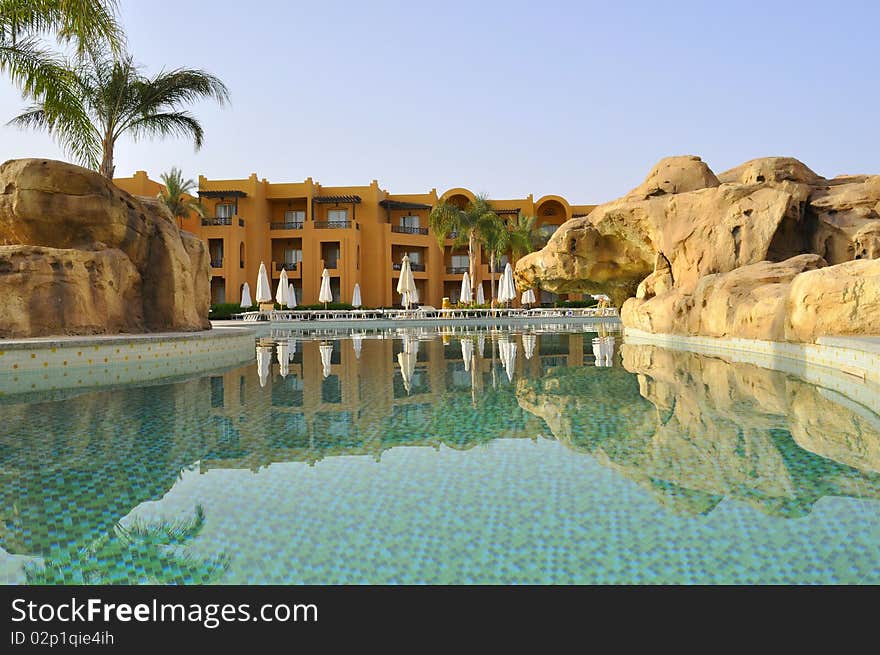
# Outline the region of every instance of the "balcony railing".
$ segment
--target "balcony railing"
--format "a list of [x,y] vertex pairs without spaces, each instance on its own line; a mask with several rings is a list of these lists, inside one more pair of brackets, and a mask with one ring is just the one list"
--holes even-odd
[[469,266],[447,266],[446,269],[447,274],[462,274],[469,271]]
[[283,270],[288,271],[297,271],[297,262],[276,262],[275,268],[277,272]]
[[214,268],[222,268],[223,266],[223,260],[224,259],[221,258],[217,259],[212,259],[211,262],[211,267]]
[[274,222],[270,224],[270,230],[278,230],[282,229],[295,230],[303,229],[304,225],[303,221],[296,221],[292,222]]
[[314,224],[315,229],[347,229],[352,227],[352,221],[346,221],[316,221]]
[[[233,225],[233,217],[203,217],[201,221],[202,226],[229,226]],[[245,223],[244,218],[238,218],[238,226],[244,227]]]
[[[426,265],[424,264],[414,263],[410,262],[410,267],[412,271],[421,272],[426,271]],[[392,265],[393,270],[399,271],[402,267],[402,264],[398,262],[393,262]]]
[[396,233],[409,234],[428,235],[430,231],[426,228],[409,226],[391,225],[391,231]]

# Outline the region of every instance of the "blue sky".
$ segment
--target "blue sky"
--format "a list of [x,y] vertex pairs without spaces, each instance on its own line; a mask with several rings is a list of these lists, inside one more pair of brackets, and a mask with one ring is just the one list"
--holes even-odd
[[[245,177],[254,172],[273,181],[295,181],[310,176],[324,184],[367,184],[377,177],[381,186],[399,194],[463,186],[501,198],[558,193],[575,203],[604,202],[637,185],[660,157],[698,153],[717,173],[755,156],[794,155],[821,174],[880,173],[880,63],[880,4],[869,2],[515,2],[340,2],[119,0],[132,51],[148,71],[184,66],[205,68],[221,77],[231,88],[232,104],[222,110],[207,104],[193,108],[206,127],[206,145],[199,153],[187,141],[120,142],[117,149],[117,175],[144,169],[153,177],[177,164],[190,176]],[[48,137],[1,127],[0,157],[63,156]],[[0,79],[0,112],[5,122],[23,103],[7,79]]]

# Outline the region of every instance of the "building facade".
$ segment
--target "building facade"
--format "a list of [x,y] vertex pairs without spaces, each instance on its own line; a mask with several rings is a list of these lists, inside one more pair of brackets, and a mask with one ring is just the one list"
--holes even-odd
[[[396,290],[403,254],[409,255],[421,303],[439,307],[444,296],[457,301],[463,274],[468,268],[467,247],[456,247],[450,238],[442,248],[427,226],[430,209],[443,199],[464,206],[475,194],[464,188],[453,188],[439,196],[435,188],[426,193],[394,194],[380,188],[376,179],[366,186],[325,187],[309,178],[302,182],[272,183],[253,174],[247,179],[210,180],[200,175],[197,192],[206,210],[205,218],[194,215],[181,221],[181,227],[207,241],[212,270],[212,303],[239,303],[244,281],[254,290],[260,263],[265,263],[275,289],[282,270],[286,270],[300,304],[317,304],[322,270],[328,268],[335,302],[351,302],[354,285],[359,283],[364,307],[391,307],[401,302]],[[517,199],[490,199],[491,206],[500,216],[535,215],[539,230],[546,236],[569,218],[586,215],[595,205],[572,205],[560,196],[545,196],[535,201],[531,195]],[[155,196],[163,187],[140,170],[133,177],[114,180],[119,187],[135,195]],[[491,297],[488,257],[478,254],[475,285],[482,284],[486,301]],[[541,294],[543,303],[556,299],[546,292]],[[503,270],[506,257],[495,268]],[[500,270],[494,273],[496,286]]]

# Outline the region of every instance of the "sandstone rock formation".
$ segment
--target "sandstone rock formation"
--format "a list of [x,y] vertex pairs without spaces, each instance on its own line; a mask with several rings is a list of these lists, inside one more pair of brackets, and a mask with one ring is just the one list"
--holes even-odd
[[0,337],[8,337],[208,329],[210,271],[206,246],[194,236],[181,232],[168,212],[155,200],[133,197],[96,173],[74,165],[50,160],[26,159],[8,161],[0,166],[0,298]]
[[[587,216],[563,223],[543,249],[518,261],[515,274],[519,285],[559,292],[606,292],[620,306],[625,325],[659,333],[802,340],[807,341],[826,334],[880,333],[876,301],[880,288],[872,265],[853,265],[852,260],[880,258],[880,176],[845,176],[825,180],[796,159],[776,157],[753,160],[716,176],[697,156],[667,158],[656,165],[643,183],[622,198],[597,207]],[[821,285],[809,299],[803,292],[810,283]],[[824,302],[835,302],[841,306],[826,312]],[[812,271],[831,266],[822,276]],[[796,284],[802,274],[807,281]]]

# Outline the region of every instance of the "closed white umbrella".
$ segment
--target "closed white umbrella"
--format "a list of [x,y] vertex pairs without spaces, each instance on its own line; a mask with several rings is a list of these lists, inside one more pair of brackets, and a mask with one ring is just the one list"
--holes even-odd
[[352,298],[352,303],[351,303],[354,308],[358,308],[362,305],[361,292],[360,288],[359,283],[355,283]]
[[535,303],[535,297],[533,289],[528,289],[524,291],[521,297],[521,304],[526,305],[530,305]]
[[292,309],[298,305],[295,289],[292,283],[288,285],[287,308]]
[[467,338],[468,339],[461,339],[461,348],[465,371],[469,373],[470,369],[471,361],[473,357],[474,344],[471,339]]
[[333,347],[331,344],[322,343],[319,347],[320,354],[323,370],[322,368],[323,377],[326,378],[331,374],[331,362]]
[[522,340],[525,358],[530,360],[534,354],[537,339],[536,335],[532,334],[522,334]]
[[289,284],[286,270],[282,270],[281,273],[275,296],[275,300],[282,308],[286,306],[288,301],[288,288]]
[[244,282],[242,289],[240,308],[249,308],[254,305],[251,295],[250,288],[248,282]]
[[326,303],[331,303],[333,300],[332,291],[330,285],[330,278],[328,270],[324,267],[322,274],[321,284],[320,287],[318,301],[325,304],[325,310],[326,308]]
[[262,261],[259,270],[256,291],[256,303],[267,303],[272,302],[272,296],[271,289],[265,265]]
[[485,304],[485,300],[483,288],[483,284],[482,283],[477,286],[476,295],[476,303],[480,305]]
[[286,341],[281,341],[276,344],[277,357],[279,364],[280,373],[283,378],[286,378],[289,370],[289,343]]
[[407,310],[412,302],[412,294],[416,293],[414,280],[410,265],[410,261],[408,255],[404,254],[402,259],[400,275],[396,289],[401,296],[401,303]]
[[498,299],[499,302],[506,303],[512,301],[516,298],[516,291],[513,279],[512,269],[509,262],[507,263],[499,286]]
[[467,270],[463,275],[461,288],[459,302],[463,304],[469,304],[472,300],[472,289],[469,274]]
[[256,349],[257,359],[257,370],[261,387],[265,387],[268,380],[269,373],[271,364],[272,350],[270,346],[257,345]]

